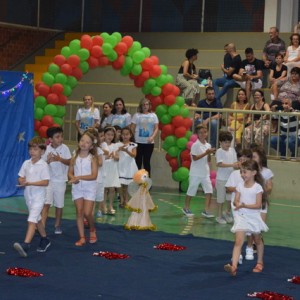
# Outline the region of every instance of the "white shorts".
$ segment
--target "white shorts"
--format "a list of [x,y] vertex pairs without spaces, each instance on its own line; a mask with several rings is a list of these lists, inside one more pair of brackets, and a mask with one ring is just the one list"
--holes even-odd
[[104,199],[104,183],[102,182],[97,182],[96,198],[95,199],[96,202],[102,202]]
[[187,195],[192,197],[196,195],[200,183],[205,194],[212,194],[213,192],[212,184],[210,179],[209,176],[205,177],[191,176],[189,178],[189,186],[187,191]]
[[26,201],[27,206],[29,211],[29,215],[27,220],[28,222],[37,223],[41,220],[41,213],[44,206],[44,204],[43,202],[31,201]]
[[81,181],[77,184],[72,184],[72,200],[74,201],[82,198],[86,200],[95,201],[96,195],[96,181]]
[[66,182],[54,182],[50,181],[48,187],[47,185],[46,194],[46,200],[45,204],[46,204],[57,207],[58,208],[63,208],[64,206],[64,200],[66,188]]
[[226,193],[226,189],[225,184],[226,186],[227,181],[220,180],[216,180],[216,184],[217,198],[217,203],[221,204],[225,202],[225,200],[230,201],[231,201],[231,194]]
[[[262,83],[261,79],[257,79],[259,80],[257,82],[253,82],[252,80],[251,85],[251,90],[261,89],[260,88],[262,87]],[[237,84],[240,85],[241,88],[245,89],[246,87],[246,83],[245,81],[241,82],[242,81],[236,81]]]

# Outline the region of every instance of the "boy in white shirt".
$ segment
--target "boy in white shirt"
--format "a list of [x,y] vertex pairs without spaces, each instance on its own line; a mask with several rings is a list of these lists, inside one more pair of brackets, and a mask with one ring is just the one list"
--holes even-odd
[[183,212],[186,216],[191,217],[194,215],[190,209],[190,202],[192,197],[196,195],[199,185],[201,185],[205,194],[205,209],[202,213],[202,215],[208,218],[212,218],[215,216],[211,214],[210,215],[209,211],[211,203],[211,199],[213,190],[212,185],[210,178],[210,171],[208,163],[208,159],[210,159],[210,154],[215,152],[215,148],[211,148],[211,146],[206,140],[208,134],[207,127],[201,124],[196,127],[196,133],[198,137],[197,141],[192,145],[190,154],[191,154],[192,159],[189,176],[189,185],[186,196],[185,203],[185,207],[183,208]]
[[47,237],[44,225],[41,219],[41,214],[46,198],[46,186],[48,185],[50,177],[49,168],[46,162],[41,158],[46,148],[46,146],[42,138],[38,137],[35,137],[29,141],[29,153],[31,158],[24,162],[18,174],[19,176],[18,180],[20,186],[25,187],[24,195],[29,212],[27,232],[23,243],[14,243],[14,247],[22,257],[27,257],[31,242],[34,236],[36,228],[37,228],[40,234],[41,238],[39,246],[37,249],[38,252],[45,252],[51,244],[50,240]]
[[[217,202],[218,214],[216,220],[219,224],[223,224],[232,223],[233,220],[231,216],[231,205],[230,201],[231,199],[230,194],[226,193],[225,185],[230,175],[234,169],[239,168],[239,164],[237,161],[237,157],[235,149],[231,147],[231,143],[233,138],[231,132],[221,131],[219,135],[220,148],[216,152],[217,175],[216,178]],[[223,205],[226,199],[227,205],[226,211],[223,212]]]
[[62,216],[64,204],[64,200],[66,187],[68,167],[70,163],[71,155],[69,148],[63,143],[63,129],[60,127],[49,127],[46,133],[49,139],[50,143],[47,147],[45,154],[43,155],[43,159],[48,163],[50,171],[50,180],[49,184],[47,188],[47,199],[44,206],[42,213],[42,220],[45,226],[49,211],[50,206],[55,206],[55,234],[62,234],[61,223]]

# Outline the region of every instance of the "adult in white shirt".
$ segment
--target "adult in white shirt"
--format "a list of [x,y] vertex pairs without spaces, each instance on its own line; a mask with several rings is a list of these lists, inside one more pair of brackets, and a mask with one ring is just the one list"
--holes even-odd
[[131,115],[127,112],[124,101],[122,98],[119,97],[115,99],[113,104],[113,108],[107,120],[107,125],[114,126],[119,126],[121,129],[131,124]]

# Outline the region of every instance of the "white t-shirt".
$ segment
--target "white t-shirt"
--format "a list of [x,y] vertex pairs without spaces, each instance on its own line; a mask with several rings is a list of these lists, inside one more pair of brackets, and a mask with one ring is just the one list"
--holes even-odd
[[[240,184],[243,184],[244,182],[243,178],[241,176],[240,170],[234,170],[230,175],[225,185],[225,187],[229,187],[238,188],[236,187]],[[231,202],[234,202],[235,196],[235,192],[231,193]]]
[[83,108],[79,108],[76,115],[76,121],[80,121],[80,125],[79,126],[81,130],[86,130],[90,127],[93,127],[95,123],[99,123],[100,119],[100,113],[98,108],[94,108],[93,112],[92,109],[92,108],[87,109]]
[[206,151],[207,150],[211,148],[210,144],[206,142],[204,144],[199,141],[199,139],[197,139],[197,141],[192,145],[190,153],[191,157],[191,165],[189,175],[192,176],[197,176],[203,178],[209,176],[210,171],[208,163],[208,156],[206,155],[202,158],[197,160],[193,160],[193,155],[199,155],[205,153]]
[[136,125],[135,132],[134,131],[135,140],[137,143],[146,144],[148,143],[148,138],[152,135],[154,131],[155,125],[159,123],[157,116],[155,113],[150,113],[146,114],[140,113],[135,113],[132,119],[132,123]]
[[[234,148],[231,147],[227,150],[229,151],[226,151],[221,148],[219,148],[216,152],[216,163],[232,164],[236,162],[237,162],[237,157],[236,152]],[[227,180],[234,169],[233,167],[225,167],[227,168],[222,167],[218,167],[217,170],[217,174],[216,179],[225,181]]]
[[[287,59],[288,61],[289,62],[298,57],[299,55],[300,50],[300,46],[296,49],[294,51],[292,46],[290,46],[286,49],[288,50],[288,55],[289,55]],[[296,62],[299,63],[299,62],[300,61]]]
[[[68,171],[68,166],[60,162],[51,162],[49,165],[50,173],[50,177],[51,181],[56,182],[66,182],[68,179],[67,175]],[[71,159],[71,154],[69,148],[64,144],[61,145],[54,149],[50,143],[47,147],[47,148],[43,157],[44,160],[47,161],[48,154],[53,153],[51,154],[58,155],[64,159]]]
[[[99,166],[98,169],[98,173],[97,180],[96,178],[97,183],[102,183],[103,181],[104,174],[103,173],[103,163],[102,166]],[[104,161],[104,154],[103,150],[99,147],[97,147],[97,151],[98,157],[99,155],[102,159],[102,164]]]
[[116,125],[120,127],[121,128],[123,128],[130,125],[131,123],[131,115],[128,113],[124,114],[112,114],[108,117],[107,121],[107,125],[108,124],[112,126],[116,126]]
[[274,177],[274,174],[273,173],[269,168],[263,167],[261,171],[261,174],[264,180],[267,181]]

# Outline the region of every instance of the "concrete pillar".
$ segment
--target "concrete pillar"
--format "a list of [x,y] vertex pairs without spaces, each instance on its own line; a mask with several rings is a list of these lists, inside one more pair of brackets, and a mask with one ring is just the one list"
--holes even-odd
[[269,32],[269,28],[274,26],[279,27],[278,17],[279,15],[280,10],[278,9],[280,0],[265,0],[264,20],[264,32]]

